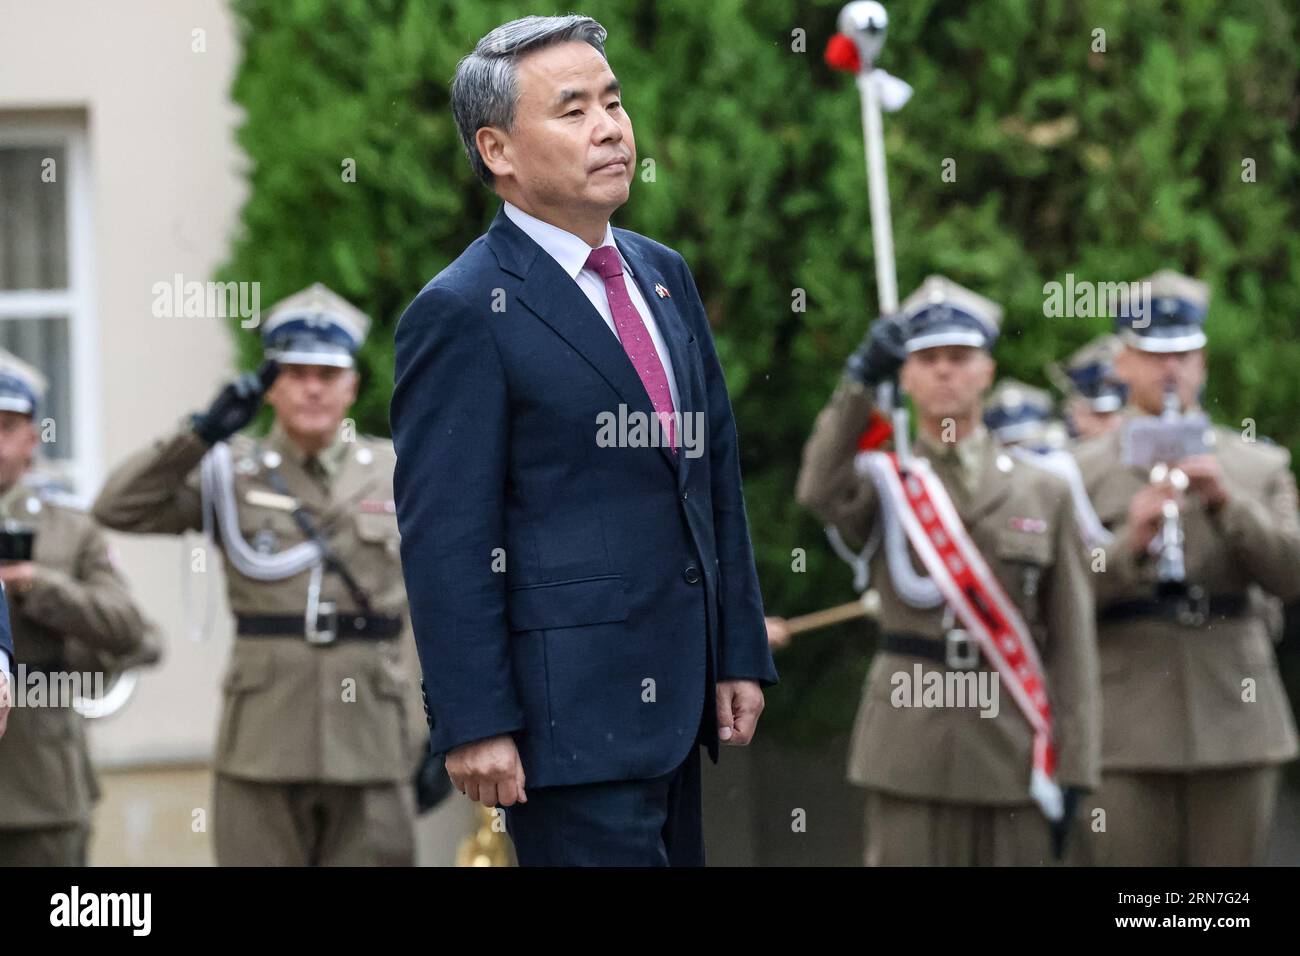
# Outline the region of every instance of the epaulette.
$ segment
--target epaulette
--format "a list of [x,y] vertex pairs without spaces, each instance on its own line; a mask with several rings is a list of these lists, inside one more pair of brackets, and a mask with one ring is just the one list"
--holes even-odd
[[67,489],[51,486],[35,489],[42,502],[71,511],[86,513],[90,511],[90,500]]

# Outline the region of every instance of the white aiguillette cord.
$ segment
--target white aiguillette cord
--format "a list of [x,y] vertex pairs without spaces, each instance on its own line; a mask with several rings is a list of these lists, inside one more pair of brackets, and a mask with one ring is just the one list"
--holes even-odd
[[[202,530],[204,538],[210,543],[215,543],[218,532],[227,559],[236,570],[246,577],[259,581],[277,581],[289,578],[322,564],[323,552],[318,542],[307,540],[274,555],[262,554],[250,546],[240,533],[230,448],[226,442],[217,442],[202,460],[200,467],[200,482],[202,501]],[[214,599],[215,578],[209,573],[206,601],[201,627],[190,632],[193,639],[200,639],[209,633]],[[187,565],[183,571],[187,602],[192,571]]]
[[854,573],[853,588],[860,593],[866,591],[870,582],[870,562],[879,546],[882,532],[878,522],[873,526],[867,541],[860,552],[855,553],[845,541],[837,528],[830,524],[824,526],[824,531],[831,546],[837,555],[850,566]]
[[884,549],[890,578],[900,599],[913,608],[928,609],[937,607],[946,600],[938,585],[929,577],[917,573],[912,565],[907,538],[899,518],[894,509],[889,478],[880,472],[881,460],[871,452],[858,453],[855,465],[860,474],[865,472],[875,484],[884,533]]

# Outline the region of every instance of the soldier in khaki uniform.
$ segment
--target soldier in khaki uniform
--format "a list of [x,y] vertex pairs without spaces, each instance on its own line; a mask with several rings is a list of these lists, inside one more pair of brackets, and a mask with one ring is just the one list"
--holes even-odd
[[62,492],[31,469],[39,438],[34,418],[46,384],[40,374],[6,352],[0,352],[0,517],[4,523],[0,574],[9,602],[16,654],[14,677],[26,689],[26,705],[13,708],[7,733],[0,742],[0,865],[84,866],[92,807],[98,793],[85,739],[84,719],[65,696],[76,689],[89,696],[91,673],[156,646],[110,555],[109,548],[95,523]]
[[1065,420],[1071,436],[1077,439],[1087,439],[1104,434],[1119,426],[1127,392],[1125,387],[1114,375],[1114,361],[1124,346],[1116,335],[1108,334],[1094,339],[1077,350],[1063,363],[1052,363],[1047,368],[1048,375],[1065,398]]
[[1004,445],[1032,450],[1056,450],[1064,447],[1068,439],[1064,425],[1053,417],[1053,401],[1049,392],[1010,378],[1001,378],[984,402],[983,422],[995,439]]
[[[428,739],[420,702],[401,571],[392,484],[395,459],[391,441],[352,434],[345,416],[357,393],[354,357],[369,327],[368,317],[318,283],[275,306],[261,328],[268,364],[227,386],[207,412],[128,460],[110,477],[95,506],[95,516],[108,527],[130,532],[179,534],[192,529],[213,528],[225,561],[228,601],[236,619],[236,639],[223,686],[224,699],[215,758],[215,844],[219,865],[410,865],[414,858],[414,772]],[[276,412],[275,424],[265,440],[236,434],[255,414],[265,396]]]
[[[1121,464],[1126,438],[1143,416],[1160,415],[1169,401],[1174,414],[1196,413],[1205,375],[1203,322],[1209,302],[1206,285],[1167,270],[1150,277],[1151,304],[1118,322],[1125,347],[1116,360],[1116,372],[1129,388],[1122,428],[1077,446],[1075,453],[1099,517],[1114,533],[1114,543],[1094,558],[1104,710],[1102,788],[1086,805],[1079,847],[1095,862],[1107,865],[1249,865],[1262,861],[1274,808],[1278,765],[1297,755],[1296,734],[1259,603],[1247,597],[1252,584],[1287,602],[1300,597],[1300,535],[1295,484],[1287,452],[1217,425],[1208,432],[1208,449],[1177,464],[1184,478],[1152,482],[1151,469]],[[1167,499],[1178,502],[1185,595],[1157,596],[1165,554],[1162,509]]]
[[868,676],[851,743],[849,780],[868,789],[865,859],[869,865],[1039,864],[1052,860],[1052,836],[1061,839],[1079,792],[1097,783],[1099,718],[1091,591],[1067,486],[1061,479],[1000,449],[980,420],[980,400],[993,378],[992,348],[1001,312],[996,305],[944,279],[932,276],[904,303],[896,320],[877,322],[820,417],[805,448],[797,498],[856,546],[868,541],[878,523],[889,525],[891,502],[854,467],[858,441],[873,412],[872,388],[897,371],[920,416],[916,456],[925,458],[948,493],[966,531],[1029,628],[1044,670],[1056,752],[1055,780],[1064,790],[1064,816],[1052,827],[1031,797],[1034,733],[1004,685],[997,716],[985,717],[974,707],[912,707],[898,697],[899,675],[969,670],[989,676],[989,662],[955,623],[950,604],[941,596],[937,603],[903,591],[896,578],[923,569],[909,542],[891,550],[888,530],[871,560],[872,584],[879,592],[881,641]]

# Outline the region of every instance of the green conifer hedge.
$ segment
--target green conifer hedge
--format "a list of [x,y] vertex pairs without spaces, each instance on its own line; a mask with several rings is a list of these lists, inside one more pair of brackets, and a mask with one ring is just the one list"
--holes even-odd
[[[910,105],[885,119],[900,293],[938,271],[1007,305],[998,359],[1006,373],[1044,385],[1043,366],[1106,327],[1105,319],[1046,318],[1043,286],[1052,280],[1133,280],[1166,265],[1193,273],[1212,284],[1209,410],[1227,424],[1254,419],[1260,432],[1300,451],[1300,215],[1300,171],[1296,157],[1298,33],[1296,8],[1287,0],[1089,0],[896,0],[881,65],[916,88]],[[692,266],[710,316],[739,422],[748,503],[766,601],[772,613],[795,614],[850,599],[849,574],[824,544],[819,527],[791,501],[801,446],[847,355],[865,331],[875,299],[858,99],[850,77],[829,71],[820,57],[841,3],[810,0],[594,0],[581,11],[601,19],[645,166],[616,222],[678,248]],[[488,226],[498,202],[476,182],[461,152],[448,106],[448,82],[456,63],[490,27],[525,13],[565,13],[569,8],[496,0],[232,0],[244,49],[232,96],[245,113],[237,137],[248,158],[250,193],[223,277],[262,281],[264,304],[319,279],[377,319],[363,354],[364,390],[355,413],[362,430],[386,434],[394,326],[408,300]],[[770,697],[766,726],[796,743],[847,728],[871,644],[861,625],[806,636],[777,659],[784,682]],[[242,331],[241,359],[256,362],[257,339]],[[807,571],[792,571],[793,550],[807,549]]]

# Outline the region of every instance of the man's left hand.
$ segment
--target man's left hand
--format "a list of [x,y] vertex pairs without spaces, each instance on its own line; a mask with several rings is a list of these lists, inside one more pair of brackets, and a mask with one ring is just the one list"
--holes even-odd
[[1228,501],[1229,494],[1221,464],[1215,456],[1210,454],[1201,454],[1184,459],[1178,466],[1188,478],[1188,491],[1199,495],[1211,511],[1216,511]]
[[737,746],[747,745],[753,739],[758,719],[764,707],[764,696],[758,683],[751,680],[719,681],[716,686],[716,706],[720,740],[728,745]]

